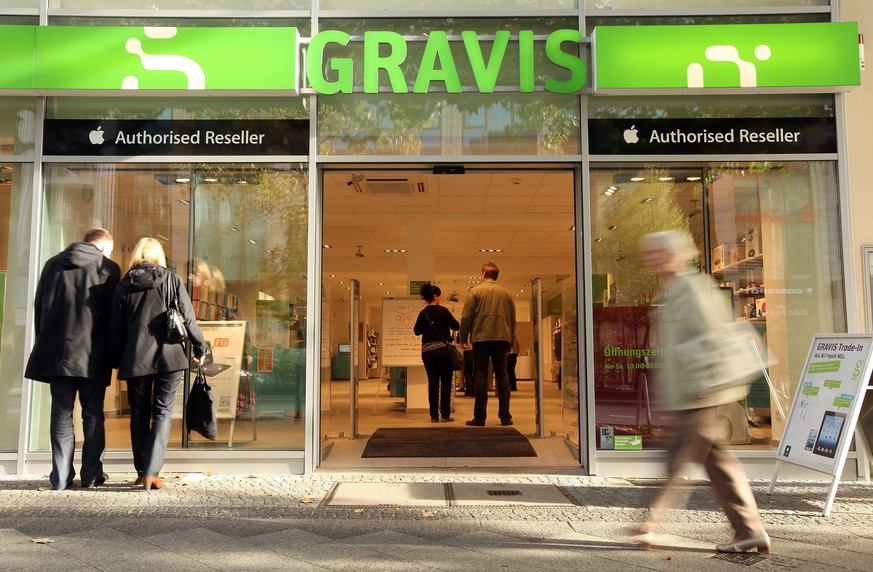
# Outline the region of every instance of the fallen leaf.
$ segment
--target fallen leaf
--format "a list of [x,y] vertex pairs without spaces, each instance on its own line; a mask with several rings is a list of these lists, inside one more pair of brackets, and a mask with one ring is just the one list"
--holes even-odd
[[362,513],[364,509],[360,508],[356,509],[354,509],[354,512],[357,513]]
[[49,544],[54,542],[54,540],[50,538],[34,538],[33,537],[32,542],[36,544]]
[[395,512],[396,511],[398,511],[403,510],[399,507],[394,507]]
[[44,491],[49,490],[48,488],[44,487],[39,487],[35,490],[40,491]]
[[434,513],[429,511],[426,511],[422,513],[422,516],[427,517],[433,517],[434,515]]
[[207,476],[212,476],[212,473],[208,471],[204,474]]
[[313,503],[313,499],[310,497],[304,497],[300,502],[302,503],[309,504]]

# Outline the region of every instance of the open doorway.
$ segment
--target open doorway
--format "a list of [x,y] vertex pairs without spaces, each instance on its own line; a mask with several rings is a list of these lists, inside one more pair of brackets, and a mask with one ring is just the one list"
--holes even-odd
[[[514,428],[530,440],[538,456],[529,459],[489,458],[487,466],[578,466],[579,404],[575,336],[554,337],[556,332],[575,330],[576,254],[574,196],[577,173],[566,166],[499,167],[378,165],[335,166],[322,172],[323,211],[321,409],[321,468],[387,467],[417,463],[407,458],[361,458],[369,437],[382,428],[463,429],[473,410],[469,372],[454,373],[453,423],[431,424],[425,383],[420,385],[420,340],[411,335],[412,326],[423,304],[418,295],[419,285],[430,280],[442,290],[442,303],[459,321],[467,293],[480,280],[482,264],[489,261],[500,267],[498,282],[514,296],[518,318],[519,354],[515,369],[517,390],[510,393]],[[453,461],[442,458],[418,458],[421,467],[452,466]],[[489,390],[489,421],[497,425],[495,392]],[[459,458],[463,466],[476,466],[475,459]]]

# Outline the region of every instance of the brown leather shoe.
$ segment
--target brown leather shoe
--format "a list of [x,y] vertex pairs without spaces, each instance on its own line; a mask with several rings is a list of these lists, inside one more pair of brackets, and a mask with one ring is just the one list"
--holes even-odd
[[139,486],[143,485],[143,481],[144,477],[140,476],[138,476],[135,480],[133,484],[135,485],[133,486]]
[[143,484],[146,491],[150,491],[152,488],[157,489],[163,489],[164,485],[159,477],[143,477]]

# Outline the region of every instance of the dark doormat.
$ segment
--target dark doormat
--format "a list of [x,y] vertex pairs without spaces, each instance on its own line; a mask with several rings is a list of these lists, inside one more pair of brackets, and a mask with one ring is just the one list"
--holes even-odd
[[526,437],[512,427],[438,427],[436,428],[381,428],[375,431],[368,441],[361,458],[410,457],[537,457],[536,453]]

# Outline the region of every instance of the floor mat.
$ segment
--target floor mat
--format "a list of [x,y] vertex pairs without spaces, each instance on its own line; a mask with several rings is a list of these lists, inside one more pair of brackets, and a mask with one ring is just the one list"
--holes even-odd
[[436,427],[432,428],[378,428],[368,441],[362,454],[362,458],[408,457],[537,457],[536,453],[527,438],[512,427]]

